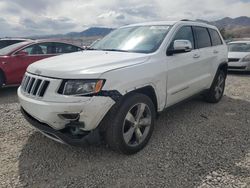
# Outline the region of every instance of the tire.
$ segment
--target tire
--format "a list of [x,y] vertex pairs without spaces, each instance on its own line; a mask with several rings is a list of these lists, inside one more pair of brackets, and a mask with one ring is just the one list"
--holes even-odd
[[205,100],[210,103],[217,103],[222,99],[224,92],[225,87],[226,75],[224,71],[220,70],[219,69],[218,73],[217,73],[212,85],[209,90],[205,95]]
[[1,72],[0,70],[0,87],[1,89],[4,83],[4,78],[2,73]]
[[105,135],[105,140],[108,145],[111,149],[124,154],[130,155],[136,153],[145,147],[150,139],[154,128],[154,124],[156,115],[155,107],[151,99],[147,96],[142,94],[136,93],[131,93],[122,100],[113,106],[106,118],[105,122],[106,126]]

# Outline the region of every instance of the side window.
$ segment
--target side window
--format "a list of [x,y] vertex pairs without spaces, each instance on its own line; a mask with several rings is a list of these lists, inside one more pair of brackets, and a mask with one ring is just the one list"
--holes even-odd
[[81,48],[80,48],[76,46],[64,43],[55,43],[56,48],[56,52],[57,54],[66,53],[70,53],[74,52],[81,51]]
[[208,29],[211,37],[212,43],[213,46],[222,45],[223,44],[220,36],[216,30],[212,29]]
[[197,42],[197,48],[202,48],[209,47],[211,46],[211,42],[209,34],[207,28],[201,27],[194,27],[194,31],[196,36]]
[[36,44],[32,45],[22,50],[23,51],[27,52],[29,56],[30,55],[44,55],[55,54],[55,47],[52,43],[46,42],[48,43],[44,43]]
[[194,50],[194,39],[192,30],[191,26],[185,26],[180,29],[179,30],[176,34],[173,40],[173,41],[176,40],[189,40],[191,43]]

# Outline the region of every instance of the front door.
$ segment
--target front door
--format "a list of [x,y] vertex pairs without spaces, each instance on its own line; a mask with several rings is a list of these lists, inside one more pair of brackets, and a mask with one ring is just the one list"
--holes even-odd
[[191,52],[179,53],[171,55],[173,56],[168,56],[167,65],[168,69],[167,76],[168,74],[167,87],[167,107],[172,105],[184,99],[189,97],[202,90],[204,87],[206,80],[208,69],[206,64],[204,64],[204,59],[201,50],[196,47],[194,34],[193,30],[191,26],[182,26],[178,31],[172,41],[171,46],[175,40],[188,40],[192,43],[193,49]]

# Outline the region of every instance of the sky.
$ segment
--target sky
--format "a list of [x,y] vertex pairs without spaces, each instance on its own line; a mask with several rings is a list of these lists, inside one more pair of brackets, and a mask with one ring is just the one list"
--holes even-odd
[[78,32],[93,26],[102,26],[115,28],[124,25],[141,22],[167,20],[194,19],[203,19],[211,21],[220,19],[226,17],[250,16],[250,0],[0,0],[0,37],[10,36],[10,37],[53,34],[66,33],[75,31]]

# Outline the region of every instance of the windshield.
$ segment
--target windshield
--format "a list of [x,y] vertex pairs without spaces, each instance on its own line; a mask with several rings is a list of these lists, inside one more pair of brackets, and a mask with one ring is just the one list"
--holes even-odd
[[232,43],[228,45],[229,51],[230,52],[250,52],[250,43]]
[[17,43],[4,48],[0,49],[0,55],[6,55],[10,53],[14,50],[24,45],[29,44],[29,42],[19,42],[21,43]]
[[144,53],[151,53],[156,51],[159,47],[168,33],[170,26],[164,26],[166,25],[162,26],[138,26],[121,28],[114,31],[101,40],[97,42],[91,46],[90,50],[95,50],[116,51],[123,51],[127,52]]

